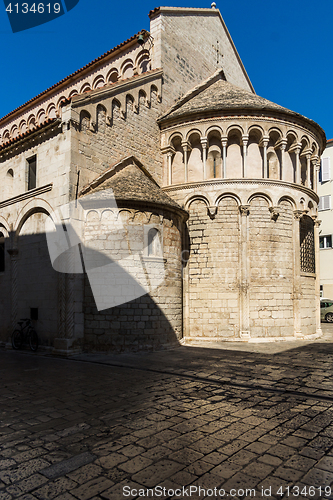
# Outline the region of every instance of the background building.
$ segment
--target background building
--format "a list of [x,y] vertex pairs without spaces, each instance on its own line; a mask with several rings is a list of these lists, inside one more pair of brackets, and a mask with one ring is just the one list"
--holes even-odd
[[[323,130],[313,121],[256,95],[218,9],[189,9],[162,7],[150,12],[150,32],[142,31],[0,119],[0,208],[2,271],[0,275],[1,341],[6,343],[18,318],[32,316],[43,346],[59,350],[78,349],[101,350],[155,349],[183,342],[228,340],[259,341],[293,338],[313,338],[320,333],[318,265],[319,255],[316,188],[319,162],[326,140]],[[165,282],[153,292],[116,307],[98,310],[86,274],[57,272],[52,268],[45,238],[45,220],[59,208],[88,194],[97,196],[109,189],[113,189],[124,226],[124,238],[132,234],[146,268],[163,259],[166,271]],[[127,247],[125,241],[111,242],[109,238],[116,215],[111,209],[86,203],[86,226],[81,236],[84,244],[94,240],[100,256],[113,249],[119,256]],[[59,227],[67,226],[65,214]]]
[[321,157],[321,166],[318,189],[318,194],[320,198],[318,210],[321,222],[319,234],[320,244],[320,282],[321,296],[327,298],[333,298],[333,214],[332,210],[333,188],[333,178],[332,174],[333,158],[333,138],[327,141],[326,148]]

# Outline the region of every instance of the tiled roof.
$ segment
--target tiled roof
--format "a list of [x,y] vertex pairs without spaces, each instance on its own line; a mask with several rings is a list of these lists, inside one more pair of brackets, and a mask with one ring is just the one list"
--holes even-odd
[[162,205],[171,207],[184,212],[178,204],[164,192],[161,189],[149,173],[145,170],[143,166],[136,158],[132,156],[124,159],[111,167],[80,192],[80,197],[87,194],[89,195],[89,200],[99,199],[103,199],[103,191],[108,196],[107,189],[112,189],[116,200],[136,202],[135,201],[151,205]]
[[6,142],[1,145],[0,146],[0,151],[5,148],[14,144],[24,138],[25,138],[48,125],[49,125],[54,122],[59,121],[60,124],[60,120],[56,118],[51,118],[53,119],[47,119],[42,123],[23,133],[21,133],[14,138],[13,138]]
[[39,94],[18,107],[0,119],[0,123],[12,115],[26,106],[49,92],[72,78],[92,66],[96,63],[107,57],[119,49],[132,42],[137,39],[137,38],[142,32],[146,32],[146,30],[142,30],[125,41],[119,44],[105,53],[71,74],[61,80]]
[[290,110],[248,91],[226,81],[222,70],[217,70],[212,76],[197,86],[187,93],[180,99],[163,115],[157,120],[160,124],[167,120],[182,118],[186,116],[192,116],[200,114],[204,116],[213,113],[223,113],[236,112],[244,114],[248,111],[253,111],[266,114],[271,112],[280,113],[311,122],[311,124],[320,130],[325,142],[326,140],[325,133],[317,123],[296,112]]

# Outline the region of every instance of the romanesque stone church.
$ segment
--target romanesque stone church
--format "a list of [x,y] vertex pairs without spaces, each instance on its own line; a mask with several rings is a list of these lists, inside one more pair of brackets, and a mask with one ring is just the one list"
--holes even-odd
[[[325,133],[314,121],[259,96],[255,92],[219,10],[214,5],[209,9],[159,7],[150,12],[150,31],[142,30],[0,119],[0,343],[9,345],[12,329],[19,318],[32,318],[42,347],[54,352],[148,350],[198,342],[241,341],[246,342],[306,338],[320,336],[318,259],[319,254],[316,188],[320,156],[326,144]],[[90,266],[88,256],[84,264],[65,269],[60,256],[51,254],[45,227],[68,234],[68,219],[74,219],[79,204],[83,222],[67,246],[79,255],[80,246],[90,248],[95,264]],[[123,299],[113,274],[104,270],[117,262],[127,261],[129,278]],[[136,262],[142,277],[131,274],[130,267]],[[142,286],[145,275],[151,286]]]

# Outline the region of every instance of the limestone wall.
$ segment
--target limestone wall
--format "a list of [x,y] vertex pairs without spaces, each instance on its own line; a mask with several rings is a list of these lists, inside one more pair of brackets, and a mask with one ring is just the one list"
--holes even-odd
[[[111,222],[107,222],[106,214],[95,210],[95,217],[87,221],[85,236],[88,244],[90,239],[99,240],[99,253],[107,255],[112,251],[112,255],[116,259],[127,256],[129,247],[134,258],[139,258],[139,251],[142,255],[142,261],[150,277],[149,267],[161,264],[161,258],[147,255],[147,232],[145,228],[153,226],[160,231],[163,252],[162,257],[165,273],[165,280],[149,293],[138,298],[109,309],[97,310],[91,287],[87,279],[85,287],[85,334],[83,347],[88,350],[115,351],[119,352],[157,349],[177,344],[182,336],[182,299],[181,254],[182,232],[179,218],[166,210],[143,211],[125,208],[120,210],[120,216],[124,224],[123,235],[121,241],[110,232]],[[105,229],[96,234],[96,227],[101,228],[100,221],[105,225]]]
[[247,90],[251,90],[251,85],[218,10],[210,9],[183,9],[161,7],[160,12],[152,16],[150,29],[154,42],[152,57],[153,68],[163,68],[165,75],[163,105],[164,109],[173,104],[176,99],[207,78],[219,67],[223,69],[227,80]]

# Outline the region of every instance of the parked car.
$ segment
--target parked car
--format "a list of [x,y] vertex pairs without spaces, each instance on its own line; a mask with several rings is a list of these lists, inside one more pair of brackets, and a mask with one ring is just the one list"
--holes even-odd
[[320,303],[321,313],[321,321],[333,322],[333,300],[324,298],[325,299],[321,299]]

